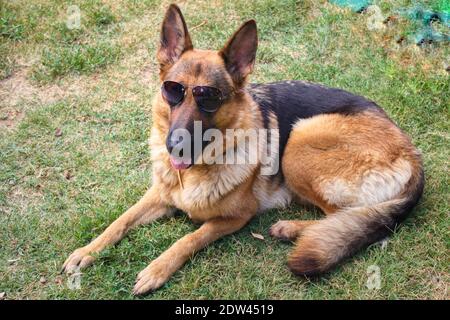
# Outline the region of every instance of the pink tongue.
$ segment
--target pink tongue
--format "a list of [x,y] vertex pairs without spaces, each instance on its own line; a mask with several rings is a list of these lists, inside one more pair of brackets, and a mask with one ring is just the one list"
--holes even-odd
[[177,170],[181,170],[186,169],[190,167],[190,163],[185,162],[181,159],[173,158],[175,157],[170,157],[170,162],[173,168]]

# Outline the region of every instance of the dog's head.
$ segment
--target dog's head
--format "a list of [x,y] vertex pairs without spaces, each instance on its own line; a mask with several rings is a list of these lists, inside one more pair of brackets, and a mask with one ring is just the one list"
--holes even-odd
[[[162,25],[160,44],[157,54],[157,58],[160,66],[161,92],[163,99],[170,109],[170,128],[167,136],[166,145],[168,150],[171,155],[174,148],[183,149],[183,143],[188,143],[177,133],[182,129],[193,137],[195,121],[201,121],[203,133],[206,129],[214,128],[225,130],[231,124],[237,111],[242,94],[240,91],[245,84],[247,77],[253,69],[257,47],[257,28],[254,20],[247,21],[238,29],[221,50],[217,51],[194,49],[184,18],[178,6],[173,4],[167,10]],[[185,169],[189,167],[197,155],[192,153],[191,161],[178,161],[171,158],[172,166],[177,169]],[[190,139],[191,149],[194,139]]]

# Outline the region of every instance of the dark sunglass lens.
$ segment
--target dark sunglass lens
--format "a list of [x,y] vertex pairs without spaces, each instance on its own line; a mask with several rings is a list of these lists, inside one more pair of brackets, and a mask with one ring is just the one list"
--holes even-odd
[[200,86],[193,89],[193,95],[198,106],[198,107],[207,112],[215,112],[220,106],[222,102],[222,94],[219,89],[212,87]]
[[185,89],[183,85],[179,83],[171,81],[165,81],[163,84],[162,89],[162,93],[164,98],[170,106],[174,106],[181,102],[183,100],[185,93]]

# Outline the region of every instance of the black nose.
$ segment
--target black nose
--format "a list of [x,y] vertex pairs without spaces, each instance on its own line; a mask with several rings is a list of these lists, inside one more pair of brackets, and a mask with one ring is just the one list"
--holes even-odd
[[173,149],[178,145],[180,144],[179,149],[181,149],[180,152],[181,154],[177,154],[182,157],[182,152],[181,145],[183,139],[182,136],[176,137],[172,134],[172,131],[170,131],[166,140],[166,147],[169,153],[172,153]]

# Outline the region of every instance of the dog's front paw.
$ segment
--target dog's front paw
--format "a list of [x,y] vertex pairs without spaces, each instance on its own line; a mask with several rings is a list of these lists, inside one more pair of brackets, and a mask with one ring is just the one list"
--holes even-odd
[[65,272],[70,274],[75,272],[76,271],[86,267],[90,265],[94,262],[95,259],[91,254],[90,250],[86,247],[83,247],[76,250],[68,257],[64,263],[62,268],[62,272]]
[[150,263],[150,265],[140,272],[137,278],[136,283],[133,290],[133,295],[142,295],[151,291],[153,291],[161,287],[165,283],[166,283],[172,274],[169,270],[167,264],[157,259]]

